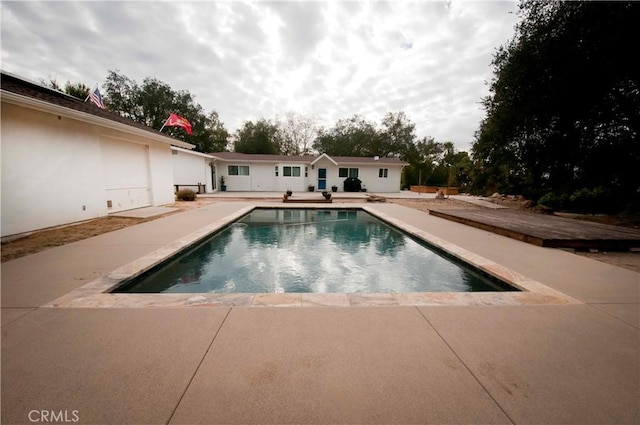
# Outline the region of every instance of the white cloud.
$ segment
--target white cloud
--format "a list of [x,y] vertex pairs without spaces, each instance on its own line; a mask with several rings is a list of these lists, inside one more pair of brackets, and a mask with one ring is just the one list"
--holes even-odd
[[516,2],[454,2],[405,1],[223,2],[1,2],[2,69],[33,79],[56,78],[60,83],[81,81],[88,85],[103,81],[109,69],[114,69],[139,82],[148,77],[158,78],[177,90],[189,90],[206,111],[215,109],[230,130],[236,130],[244,121],[284,114],[290,110],[318,115],[328,127],[338,119],[360,114],[377,123],[386,112],[403,110],[416,123],[419,136],[433,136],[439,141],[454,141],[459,149],[468,149],[483,114],[479,101],[489,92],[485,83],[493,76],[490,64],[494,50],[513,36]]

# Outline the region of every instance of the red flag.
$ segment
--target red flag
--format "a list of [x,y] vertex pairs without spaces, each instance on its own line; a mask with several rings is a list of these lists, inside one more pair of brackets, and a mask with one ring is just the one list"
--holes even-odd
[[165,126],[177,126],[182,127],[186,130],[187,134],[191,135],[192,134],[192,130],[190,122],[188,120],[173,113],[171,113],[169,117],[166,121],[164,125]]

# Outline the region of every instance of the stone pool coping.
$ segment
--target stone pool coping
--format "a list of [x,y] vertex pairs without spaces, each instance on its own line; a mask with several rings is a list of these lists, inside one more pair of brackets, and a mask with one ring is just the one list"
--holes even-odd
[[499,264],[408,224],[397,218],[365,205],[335,205],[322,204],[288,205],[284,208],[361,209],[460,260],[521,290],[521,292],[443,292],[405,293],[314,293],[216,294],[206,293],[150,294],[108,293],[123,282],[144,272],[257,208],[283,208],[272,203],[254,203],[170,243],[72,291],[42,306],[54,308],[124,308],[208,306],[213,307],[318,307],[424,306],[451,305],[461,306],[484,305],[553,305],[584,304],[575,299]]

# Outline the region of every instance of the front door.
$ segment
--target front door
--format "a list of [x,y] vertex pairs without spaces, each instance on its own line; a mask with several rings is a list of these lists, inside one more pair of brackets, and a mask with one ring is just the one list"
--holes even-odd
[[318,190],[322,190],[322,191],[326,190],[326,183],[327,169],[325,168],[319,168],[318,171]]

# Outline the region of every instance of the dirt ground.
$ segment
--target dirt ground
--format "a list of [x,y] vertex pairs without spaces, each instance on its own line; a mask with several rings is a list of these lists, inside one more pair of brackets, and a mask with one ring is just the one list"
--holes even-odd
[[[106,217],[71,225],[38,231],[16,240],[2,243],[1,252],[1,261],[3,262],[41,251],[48,248],[62,245],[163,217],[183,211],[201,207],[208,204],[221,201],[213,198],[199,198],[192,202],[176,202],[166,206],[178,208],[178,211],[145,219],[116,217]],[[461,201],[450,199],[439,200],[431,198],[418,200],[408,199],[389,199],[387,201],[426,212],[434,208],[459,209],[476,209],[482,207]],[[640,252],[600,252],[596,253],[582,252],[575,253],[603,262],[635,271],[640,273]],[[591,220],[610,224],[627,225],[633,227],[637,224],[637,218],[627,219],[617,219],[609,217],[600,217],[594,216]],[[336,199],[333,203],[346,203],[361,202],[361,200]],[[521,204],[508,200],[499,203],[513,204],[508,207],[519,208]],[[224,202],[243,200],[228,198]]]
[[166,206],[178,208],[178,211],[144,219],[136,218],[114,217],[113,216],[100,218],[70,225],[41,230],[12,241],[2,243],[1,250],[1,261],[3,262],[42,251],[48,248],[58,246],[88,238],[163,217],[183,211],[200,207],[216,201],[210,198],[200,198],[190,202],[176,202]]

